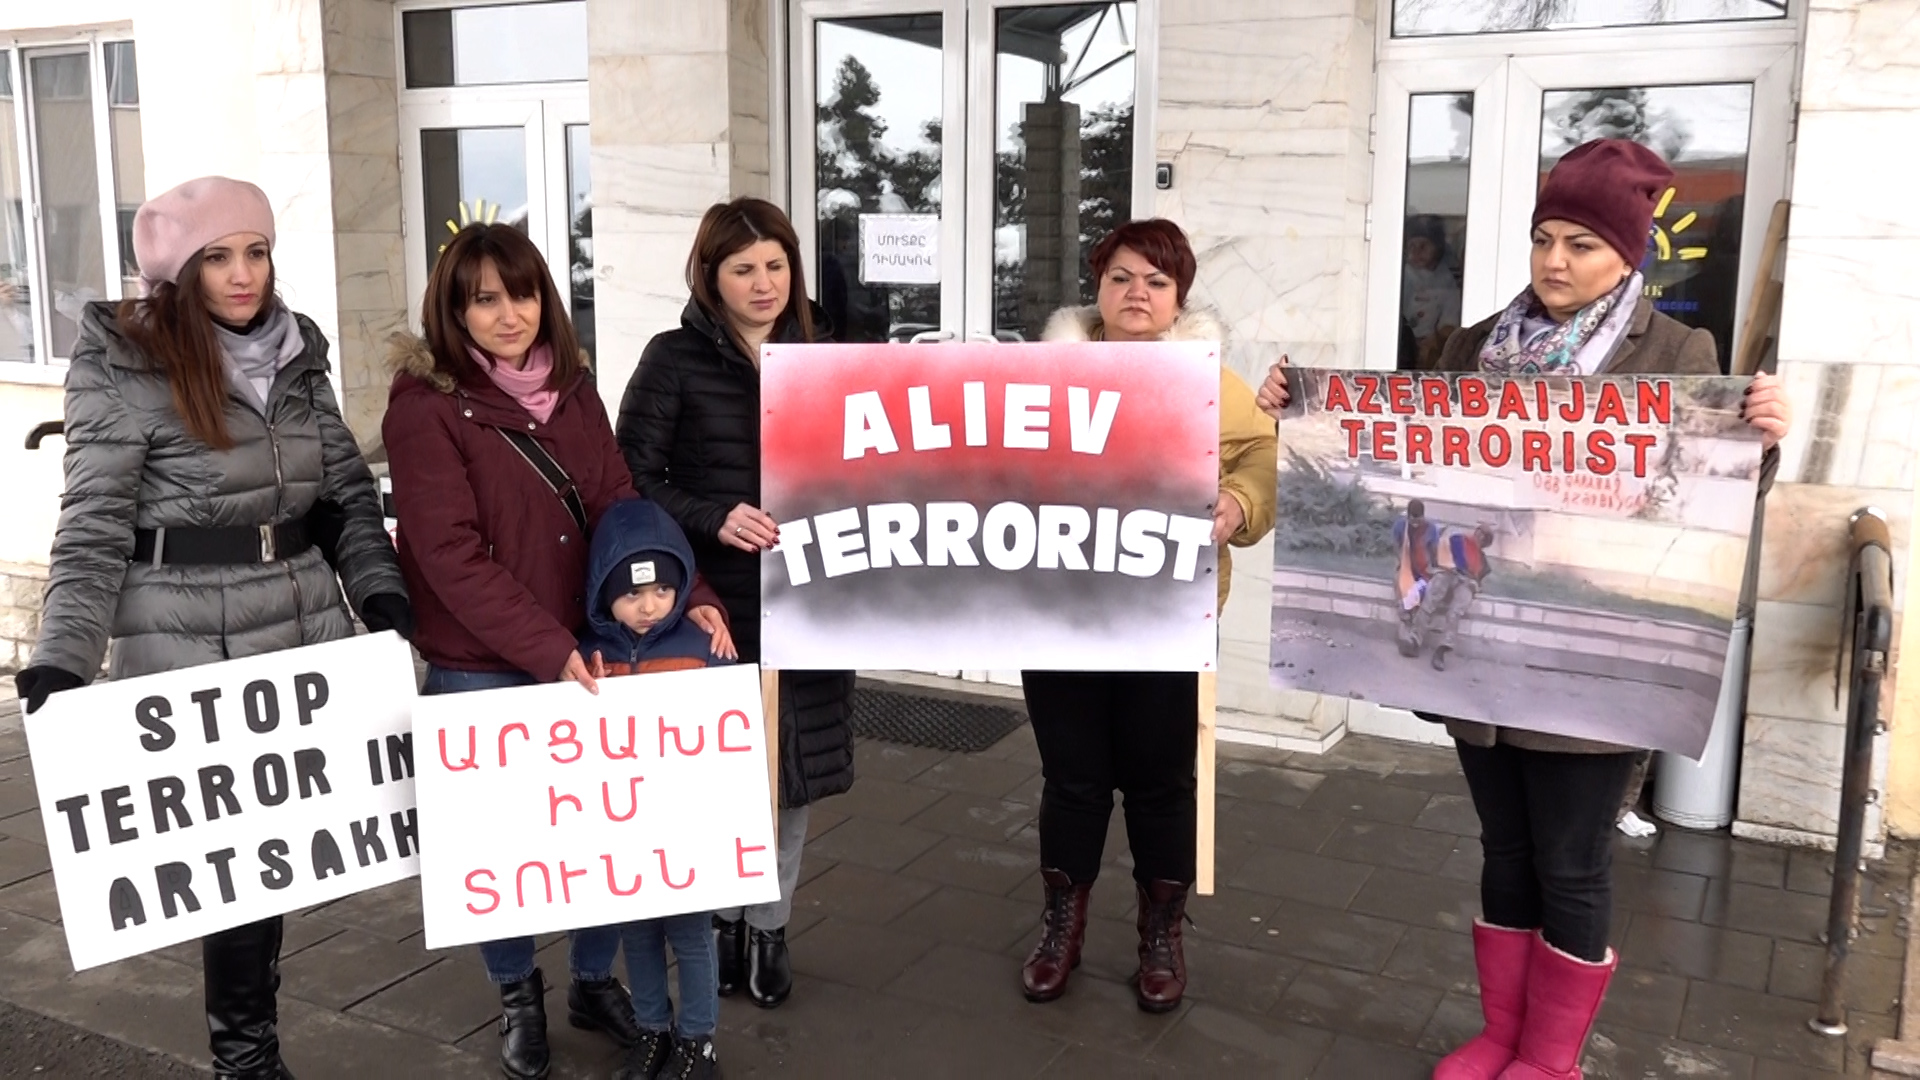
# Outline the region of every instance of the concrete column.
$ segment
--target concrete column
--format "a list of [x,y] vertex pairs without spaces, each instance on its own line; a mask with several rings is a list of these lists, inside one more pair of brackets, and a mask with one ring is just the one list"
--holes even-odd
[[1080,108],[1069,101],[1024,104],[1020,131],[1025,153],[1026,195],[1026,264],[1022,299],[1022,322],[1037,332],[1060,307],[1079,303],[1081,171]]
[[[1249,5],[1237,0],[1185,0],[1162,6],[1155,139],[1158,159],[1174,165],[1174,186],[1158,195],[1157,212],[1187,229],[1200,261],[1194,300],[1217,308],[1227,328],[1227,364],[1256,387],[1269,364],[1286,351],[1297,365],[1361,367],[1366,296],[1364,222],[1373,168],[1366,137],[1372,102],[1376,6],[1369,0],[1311,0],[1283,5]],[[1237,736],[1301,747],[1337,736],[1350,711],[1347,700],[1268,688],[1271,546],[1265,543],[1235,554],[1232,597],[1222,615],[1221,727]]]
[[711,204],[742,194],[768,195],[770,49],[767,0],[589,0],[589,61],[599,385],[611,411],[615,409],[642,349],[653,335],[676,326],[688,296],[683,270],[701,216]]

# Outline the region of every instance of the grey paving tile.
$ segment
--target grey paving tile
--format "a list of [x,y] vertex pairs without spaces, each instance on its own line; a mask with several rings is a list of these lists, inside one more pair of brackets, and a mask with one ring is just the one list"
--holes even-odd
[[1463,795],[1442,793],[1435,794],[1412,824],[1420,828],[1449,833],[1464,837],[1478,837],[1482,828],[1470,797]]
[[1026,1001],[1020,988],[1020,963],[998,955],[943,944],[928,952],[887,987],[887,993],[926,1004],[929,1008],[956,1011],[974,1022],[977,1031],[995,1031],[1010,1027],[1050,1037],[1064,1043],[1082,1043],[1136,1056],[1145,1053],[1179,1021],[1183,1009],[1164,1015],[1145,1014],[1135,1006],[1132,989],[1116,980],[1096,977],[1083,968],[1070,977],[1066,993],[1053,1003],[1037,1004]]
[[[1849,1008],[1877,1014],[1895,1013],[1901,992],[1903,963],[1895,958],[1851,951],[1846,961],[1842,1001]],[[1770,995],[1808,1002],[1819,1001],[1827,960],[1826,947],[1787,941],[1775,941],[1770,975],[1766,990]]]
[[1633,968],[1625,968],[1616,972],[1600,1014],[1600,1022],[1663,1037],[1677,1036],[1679,1022],[1689,989],[1689,981],[1683,977]]
[[1842,1042],[1817,1036],[1807,1028],[1808,1011],[1804,1003],[1719,984],[1695,982],[1681,1019],[1679,1036],[1685,1040],[1799,1066],[1838,1072],[1844,1067],[1845,1047]]
[[1207,1076],[1306,1076],[1325,1057],[1333,1042],[1333,1034],[1270,1016],[1259,1016],[1204,1003],[1192,1005],[1179,1024],[1156,1045],[1151,1056]]
[[989,952],[1002,952],[1037,931],[1042,913],[1041,904],[984,895],[950,887],[943,887],[889,924],[891,928],[909,934],[921,935],[933,940]]
[[0,910],[21,914],[46,923],[57,925],[61,920],[53,874],[46,872],[0,888]]
[[1355,776],[1335,775],[1327,778],[1303,803],[1302,807],[1343,817],[1405,825],[1411,825],[1424,810],[1433,796],[1428,792],[1381,783]]
[[[437,962],[368,997],[347,1010],[351,1014],[451,1044],[495,1023],[501,1013],[498,989],[487,978],[481,965],[463,949],[460,956],[443,956]],[[550,1024],[565,1024],[565,982],[549,993]],[[564,980],[566,972],[554,973]]]
[[1410,927],[1404,933],[1382,970],[1385,976],[1447,992],[1471,994],[1477,993],[1477,977],[1471,936],[1422,927]]
[[1037,818],[1037,803],[1018,802],[960,792],[946,794],[908,820],[914,826],[969,839],[1002,844],[1011,843]]
[[1428,1080],[1438,1057],[1407,1047],[1387,1045],[1344,1033],[1335,1039],[1334,1045],[1312,1074],[1313,1080],[1347,1080],[1364,1077],[1368,1080]]
[[[1266,894],[1222,885],[1210,896],[1195,895],[1189,899],[1188,914],[1193,923],[1187,934],[1231,944],[1244,944],[1274,928],[1272,916],[1281,904],[1279,900]],[[1121,917],[1132,918],[1133,912],[1127,911]]]
[[30,841],[45,847],[47,843],[44,826],[39,809],[35,807],[0,820],[0,836]]
[[1220,798],[1216,807],[1216,837],[1220,840],[1238,842],[1264,848],[1274,848],[1315,853],[1335,832],[1343,819],[1336,814],[1283,807],[1271,804],[1239,799]]
[[1039,1074],[1042,1080],[1177,1080],[1199,1076],[1170,1063],[1139,1058],[1130,1055],[1082,1045],[1069,1045]]
[[978,752],[977,756],[1002,760],[1023,760],[1031,757],[1031,763],[1037,766],[1039,762],[1038,750],[1030,724],[1022,724],[987,748]]
[[1269,1012],[1305,964],[1293,958],[1198,937],[1190,933],[1183,939],[1188,968],[1187,999],[1253,1012]]
[[1424,926],[1460,933],[1470,932],[1473,921],[1481,912],[1478,886],[1435,875],[1416,874],[1382,867],[1373,874],[1349,907],[1351,911],[1392,920],[1412,926]]
[[1766,937],[1707,925],[1652,916],[1637,916],[1633,920],[1620,951],[1623,967],[1645,969],[1752,990],[1765,989],[1772,957],[1772,942]]
[[1293,851],[1270,849],[1256,852],[1228,881],[1233,887],[1281,899],[1297,900],[1333,908],[1343,908],[1354,898],[1374,871],[1374,867],[1360,863]]
[[1290,983],[1271,1014],[1314,1027],[1353,1035],[1367,1041],[1414,1047],[1444,996],[1442,991],[1389,978],[1309,963]]
[[1827,920],[1828,904],[1826,898],[1788,891],[1783,888],[1730,882],[1723,878],[1713,881],[1707,888],[1700,921],[1707,924],[1760,935],[1812,943],[1819,942]]
[[0,840],[0,887],[5,887],[48,872],[51,866],[47,847],[28,840],[8,837]]
[[1037,860],[1034,852],[1021,848],[954,837],[948,837],[900,870],[902,875],[1000,896],[1006,894],[1035,871]]
[[440,958],[427,952],[419,940],[397,942],[359,930],[349,929],[319,945],[287,958],[282,965],[282,996],[297,998],[329,1010],[340,1011],[436,962]]
[[11,816],[37,807],[39,802],[30,763],[26,757],[0,763],[0,816]]
[[1295,902],[1284,902],[1273,917],[1277,934],[1256,937],[1248,943],[1251,947],[1274,951],[1297,958],[1369,973],[1381,971],[1406,927],[1397,922]]
[[1038,767],[1024,763],[998,760],[971,755],[952,754],[914,778],[914,783],[942,791],[967,793],[997,798],[1023,785],[1039,772]]
[[1453,834],[1412,827],[1357,820],[1344,821],[1336,832],[1320,849],[1320,854],[1350,861],[1426,874],[1437,873],[1453,853],[1459,838]]
[[[1824,898],[1830,895],[1833,885],[1832,869],[1834,860],[1832,853],[1805,849],[1796,849],[1788,852],[1786,886],[1789,890],[1817,895]],[[0,822],[0,829],[4,829],[5,822]]]
[[795,910],[807,910],[858,923],[885,924],[918,903],[938,887],[932,882],[884,873],[843,861],[798,890],[794,902]]
[[862,738],[855,743],[856,788],[866,779],[881,779],[899,782],[910,780],[946,757],[946,752]]
[[1480,1032],[1484,1022],[1477,993],[1448,992],[1444,997],[1423,1031],[1417,1044],[1419,1049],[1439,1057],[1451,1052]]
[[796,975],[875,991],[892,981],[937,943],[923,935],[844,920],[829,916],[808,931],[803,948],[796,946],[790,950]]
[[879,778],[860,777],[848,792],[834,798],[830,804],[834,812],[843,818],[895,823],[906,822],[943,798],[941,792],[923,786]]
[[809,807],[807,841],[810,841],[830,831],[846,820],[850,815],[832,804],[836,801],[831,799]]
[[896,871],[941,841],[940,834],[919,828],[859,817],[854,817],[808,846],[811,853],[842,863],[850,863],[888,872]]
[[1702,915],[1709,879],[1692,874],[1635,866],[1617,867],[1614,876],[1614,903],[1617,910],[1631,911],[1688,921],[1698,921]]
[[1457,840],[1452,852],[1437,872],[1439,876],[1476,885],[1479,881],[1484,861],[1482,848],[1477,838],[1462,838]]
[[[1353,775],[1360,778],[1384,780],[1405,766],[1411,766],[1417,771],[1436,769],[1434,763],[1442,758],[1453,759],[1453,754],[1382,739],[1346,738],[1323,754],[1297,753],[1284,763],[1290,767],[1333,775]],[[1451,768],[1458,772],[1457,759],[1452,761]],[[1402,750],[1416,750],[1416,754],[1410,756]]]
[[1241,760],[1217,760],[1215,774],[1216,791],[1220,796],[1298,807],[1324,779],[1323,774]]
[[319,908],[307,916],[396,942],[418,934],[423,928],[419,883],[416,877],[352,895]]
[[1652,1078],[1684,1077],[1688,1080],[1750,1080],[1755,1061],[1746,1054],[1649,1034],[1639,1030],[1611,1025],[1603,1018],[1590,1038],[1582,1061],[1584,1074],[1592,1080],[1648,1080]]
[[137,956],[77,973],[72,968],[63,932],[51,924],[29,919],[8,919],[0,923],[0,998],[16,1005],[130,1044],[168,1054],[204,1068],[209,1064],[201,983],[196,971],[152,955]]

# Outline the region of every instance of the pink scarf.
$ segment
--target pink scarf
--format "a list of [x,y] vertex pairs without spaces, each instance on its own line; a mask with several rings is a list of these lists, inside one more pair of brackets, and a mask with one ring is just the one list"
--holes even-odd
[[517,402],[541,424],[548,423],[559,399],[559,392],[546,388],[553,369],[553,359],[550,347],[542,343],[530,351],[523,367],[518,369],[496,361],[481,350],[470,348],[470,354],[497,386]]

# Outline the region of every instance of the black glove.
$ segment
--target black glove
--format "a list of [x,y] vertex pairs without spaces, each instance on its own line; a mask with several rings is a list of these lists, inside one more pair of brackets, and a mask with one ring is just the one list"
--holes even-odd
[[52,694],[81,687],[86,684],[85,680],[65,670],[50,666],[30,666],[19,671],[15,677],[18,694],[24,706],[24,711],[29,714],[36,712]]
[[346,517],[343,507],[333,500],[323,499],[314,503],[308,512],[306,519],[308,538],[319,549],[327,562],[337,573],[340,567],[338,552]]
[[394,593],[380,593],[370,597],[365,601],[361,615],[362,622],[371,634],[393,629],[405,640],[411,640],[414,632],[414,619],[408,599],[402,595]]

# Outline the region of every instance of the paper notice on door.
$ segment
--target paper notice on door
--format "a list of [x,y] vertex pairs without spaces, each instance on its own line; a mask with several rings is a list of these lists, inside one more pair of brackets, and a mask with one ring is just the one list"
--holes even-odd
[[865,284],[899,284],[930,285],[940,283],[939,250],[941,218],[936,214],[860,214],[861,281]]

